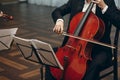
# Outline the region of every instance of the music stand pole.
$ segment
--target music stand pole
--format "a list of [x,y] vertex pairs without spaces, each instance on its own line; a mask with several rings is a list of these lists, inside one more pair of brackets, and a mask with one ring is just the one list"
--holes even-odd
[[41,75],[41,80],[44,80],[44,71],[43,70],[45,65],[43,64],[42,63],[38,55],[36,50],[33,45],[31,45],[33,50],[34,51],[37,58],[38,58],[39,62],[41,65],[40,71]]

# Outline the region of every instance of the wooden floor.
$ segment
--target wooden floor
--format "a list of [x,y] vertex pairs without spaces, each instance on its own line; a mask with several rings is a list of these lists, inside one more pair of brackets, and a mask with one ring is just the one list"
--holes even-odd
[[[12,28],[16,28],[17,26],[18,30],[16,36],[28,39],[37,39],[51,44],[52,46],[53,47],[60,46],[64,36],[58,35],[52,32],[52,27],[53,29],[54,24],[51,17],[51,12],[52,12],[54,8],[52,7],[47,6],[33,5],[28,4],[24,3],[19,4],[5,5],[3,7],[5,12],[8,14],[13,16],[14,18],[14,20],[8,22],[1,19],[0,20],[0,29]],[[25,60],[19,51],[16,47],[15,43],[13,41],[13,46],[12,44],[11,49],[7,50],[0,51],[0,80],[40,80],[41,75],[40,74],[40,64],[38,64]],[[111,75],[102,80],[113,80],[112,77],[114,75]],[[118,68],[119,76],[119,80],[120,78],[120,64]],[[118,63],[120,63],[120,56],[118,59]],[[67,22],[67,15],[65,18]],[[119,46],[119,53],[120,51],[120,44]],[[67,26],[67,25],[68,24],[64,25]],[[114,33],[114,30],[113,31]]]

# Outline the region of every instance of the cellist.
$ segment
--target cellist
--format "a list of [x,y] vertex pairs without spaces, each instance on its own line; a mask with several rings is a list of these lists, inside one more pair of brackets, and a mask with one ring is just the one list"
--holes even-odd
[[[120,29],[120,12],[117,8],[115,4],[114,0],[93,0],[95,1],[91,1],[95,3],[92,9],[92,12],[96,14],[97,17],[102,19],[104,21],[105,25],[105,32],[103,36],[100,40],[102,42],[110,44],[111,43],[110,38],[110,31],[111,33],[112,24],[116,27]],[[69,23],[68,22],[68,27],[69,29],[69,24],[71,20],[77,13],[81,12],[85,12],[87,8],[90,3],[91,0],[67,0],[69,1],[65,4],[61,6],[56,8],[52,13],[52,17],[55,23],[55,25],[53,29],[53,31],[59,34],[63,33],[64,27],[64,21],[63,17],[68,14],[70,14]],[[101,46],[100,45],[96,45],[93,47],[92,54],[92,61],[88,61],[88,63],[89,67],[87,69],[84,77],[83,80],[100,80],[99,77],[99,73],[102,68],[103,68],[112,61],[112,55],[111,51],[112,52],[110,48]],[[51,75],[49,70],[47,67],[46,74],[46,80],[56,80],[53,78],[55,77]],[[69,37],[65,37],[62,45],[63,46],[65,45]]]

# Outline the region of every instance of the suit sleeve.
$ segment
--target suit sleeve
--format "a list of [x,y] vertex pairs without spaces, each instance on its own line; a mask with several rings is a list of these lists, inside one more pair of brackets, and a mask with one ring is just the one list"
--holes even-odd
[[52,17],[54,22],[57,22],[55,21],[59,18],[63,19],[63,16],[69,13],[70,13],[71,9],[71,5],[70,7],[71,3],[71,0],[69,0],[67,3],[55,9],[52,13]]
[[108,4],[107,2],[108,8],[106,12],[105,11],[104,17],[105,15],[107,19],[108,18],[113,25],[120,29],[120,10],[118,10],[115,4],[114,0],[109,0]]

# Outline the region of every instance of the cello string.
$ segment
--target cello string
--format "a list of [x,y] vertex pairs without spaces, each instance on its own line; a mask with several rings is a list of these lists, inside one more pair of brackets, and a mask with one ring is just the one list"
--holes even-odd
[[93,40],[86,39],[81,37],[74,36],[66,33],[67,32],[63,32],[62,35],[74,38],[86,41],[96,44],[100,45],[114,49],[117,47],[114,46],[109,45],[111,44],[107,44]]

